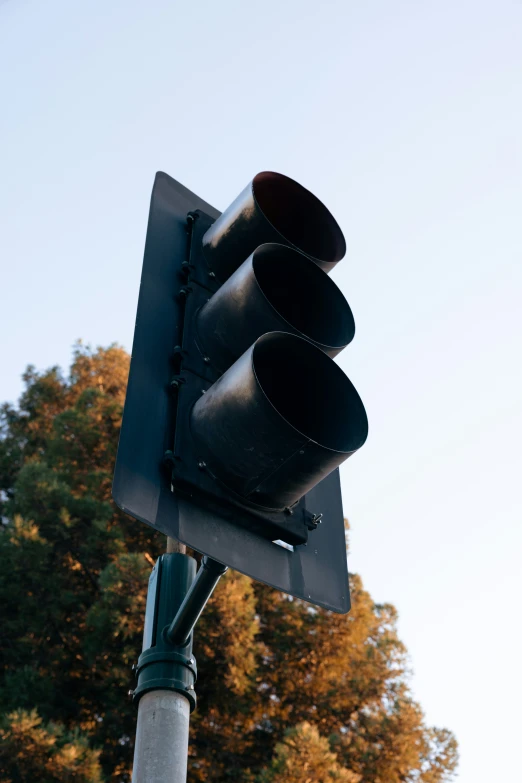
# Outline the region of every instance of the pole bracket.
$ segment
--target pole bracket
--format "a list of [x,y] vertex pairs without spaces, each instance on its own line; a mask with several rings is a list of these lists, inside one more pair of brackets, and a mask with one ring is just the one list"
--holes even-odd
[[167,635],[167,631],[174,617],[183,603],[195,579],[197,565],[194,558],[180,553],[168,553],[159,558],[150,575],[145,616],[143,650],[136,665],[137,685],[132,695],[135,705],[145,693],[155,690],[169,690],[178,692],[188,699],[191,712],[196,708],[196,698],[195,685],[197,677],[197,667],[195,658],[192,653],[192,633],[179,644],[173,643]]
[[165,639],[174,644],[183,645],[187,644],[192,637],[194,627],[221,576],[227,571],[228,567],[204,555],[198,573],[169,627],[164,632]]
[[170,690],[175,691],[185,696],[189,702],[191,713],[196,707],[197,700],[194,686],[197,678],[197,670],[196,661],[192,653],[190,656],[169,644],[172,650],[166,649],[157,650],[157,646],[145,651],[140,655],[137,666],[138,685],[133,693],[133,702],[137,704],[140,698],[146,693],[153,690]]

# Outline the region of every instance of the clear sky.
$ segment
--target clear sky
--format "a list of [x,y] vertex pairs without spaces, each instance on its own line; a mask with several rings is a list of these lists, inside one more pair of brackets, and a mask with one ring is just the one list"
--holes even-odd
[[155,170],[164,170],[222,210],[259,170],[270,169],[291,175],[320,196],[335,214],[347,237],[348,253],[332,275],[351,303],[358,327],[355,341],[338,359],[365,401],[370,421],[370,440],[342,469],[345,511],[352,523],[350,568],[360,573],[376,601],[392,601],[400,612],[400,632],[411,653],[413,690],[431,723],[454,729],[461,745],[460,783],[514,780],[520,767],[521,639],[520,620],[522,424],[521,386],[522,200],[522,5],[520,0],[322,0],[244,1],[91,0],[83,4],[62,0],[6,0],[0,3],[0,118],[1,400],[16,400],[21,390],[20,376],[26,364],[69,366],[73,341],[131,346],[150,192]]

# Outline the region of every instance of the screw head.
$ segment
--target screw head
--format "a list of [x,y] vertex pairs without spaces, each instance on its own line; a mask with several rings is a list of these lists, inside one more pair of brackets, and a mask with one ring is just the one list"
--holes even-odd
[[197,465],[200,470],[204,470],[206,468],[206,464],[205,461],[201,460],[199,460],[197,464]]
[[171,395],[175,396],[178,394],[181,384],[180,380],[178,379],[174,379],[170,381],[169,388]]
[[209,271],[208,276],[213,279],[214,278],[216,277],[215,273],[213,271]]

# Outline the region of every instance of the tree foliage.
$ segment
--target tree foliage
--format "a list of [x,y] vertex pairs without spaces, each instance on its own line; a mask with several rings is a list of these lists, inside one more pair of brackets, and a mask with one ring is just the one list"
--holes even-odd
[[39,783],[61,783],[67,781],[78,783],[102,783],[101,771],[98,759],[100,753],[89,748],[88,740],[77,732],[66,732],[62,725],[50,722],[45,726],[35,710],[30,711],[18,710],[3,717],[0,727],[0,760],[3,783],[26,783],[26,781],[39,781]]
[[339,764],[336,754],[332,752],[328,739],[320,735],[317,726],[305,721],[294,728],[288,729],[285,733],[284,739],[276,744],[272,761],[269,767],[262,772],[259,778],[260,783],[335,783],[360,783],[361,776],[348,770]]
[[[77,345],[69,377],[64,378],[57,367],[39,374],[29,366],[19,406],[3,405],[0,420],[0,597],[3,625],[0,646],[0,783],[130,781],[136,712],[126,693],[135,684],[130,670],[140,651],[147,581],[151,562],[166,549],[164,536],[122,514],[111,501],[110,490],[128,371],[128,355],[116,346],[95,351]],[[353,609],[347,617],[316,609],[230,571],[219,585],[199,623],[194,648],[199,663],[198,710],[192,715],[189,780],[252,783],[440,783],[452,776],[457,760],[456,742],[450,731],[426,727],[421,710],[408,691],[406,651],[396,632],[396,612],[391,605],[375,605],[355,574],[351,579]]]

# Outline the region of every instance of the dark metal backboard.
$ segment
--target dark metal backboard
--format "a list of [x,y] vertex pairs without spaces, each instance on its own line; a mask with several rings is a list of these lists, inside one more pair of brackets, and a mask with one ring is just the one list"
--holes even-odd
[[344,525],[338,469],[306,495],[312,508],[323,515],[322,524],[309,535],[308,543],[287,549],[206,509],[197,498],[173,494],[169,477],[162,464],[164,454],[172,439],[171,405],[167,390],[172,376],[172,352],[179,341],[177,332],[180,282],[177,271],[187,252],[187,212],[200,209],[215,220],[220,213],[166,174],[159,172],[156,176],[152,194],[128,386],[113,484],[113,497],[118,506],[129,515],[207,555],[253,578],[294,596],[342,614],[350,610]]

